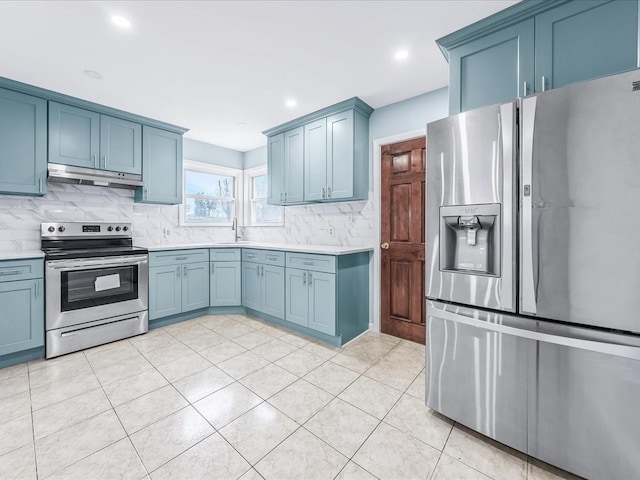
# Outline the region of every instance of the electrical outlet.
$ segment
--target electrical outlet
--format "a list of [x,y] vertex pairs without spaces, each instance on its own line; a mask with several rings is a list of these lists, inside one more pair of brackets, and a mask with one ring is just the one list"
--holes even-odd
[[334,227],[328,227],[328,235],[330,236],[334,236]]

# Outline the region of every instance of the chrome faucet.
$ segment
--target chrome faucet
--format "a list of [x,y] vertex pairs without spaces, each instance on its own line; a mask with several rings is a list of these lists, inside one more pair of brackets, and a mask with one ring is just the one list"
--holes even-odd
[[234,216],[232,222],[232,229],[235,233],[234,241],[237,243],[238,241],[242,239],[242,237],[239,233],[239,228],[237,222],[237,216]]

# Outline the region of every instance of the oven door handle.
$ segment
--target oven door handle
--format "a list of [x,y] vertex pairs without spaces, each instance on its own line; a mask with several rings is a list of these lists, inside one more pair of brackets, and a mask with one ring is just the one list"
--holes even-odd
[[104,257],[87,259],[83,259],[60,261],[51,261],[47,262],[47,268],[54,269],[73,269],[93,267],[103,267],[126,266],[148,261],[147,255],[135,255],[137,256],[116,257]]

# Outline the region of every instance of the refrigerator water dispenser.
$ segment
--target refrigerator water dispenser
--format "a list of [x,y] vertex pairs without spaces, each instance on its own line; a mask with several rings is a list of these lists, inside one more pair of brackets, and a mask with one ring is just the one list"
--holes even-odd
[[440,269],[444,271],[491,276],[500,276],[500,204],[487,204],[485,205],[470,205],[444,206],[440,207]]

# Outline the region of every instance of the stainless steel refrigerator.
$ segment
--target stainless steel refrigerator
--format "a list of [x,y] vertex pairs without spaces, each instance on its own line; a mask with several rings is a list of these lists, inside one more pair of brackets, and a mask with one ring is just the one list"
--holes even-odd
[[640,70],[549,91],[447,118],[427,125],[426,275],[427,307],[427,405],[460,423],[541,460],[588,478],[625,479],[640,478],[640,221]]

